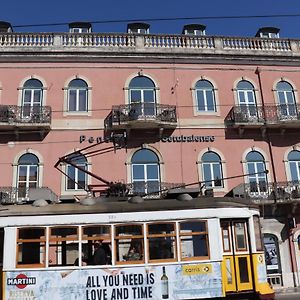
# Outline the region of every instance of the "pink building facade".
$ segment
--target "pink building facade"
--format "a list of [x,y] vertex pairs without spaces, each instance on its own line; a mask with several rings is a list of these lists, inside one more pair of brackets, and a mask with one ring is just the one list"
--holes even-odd
[[300,197],[300,126],[299,103],[300,41],[274,37],[239,38],[184,34],[180,35],[157,35],[148,33],[108,34],[83,32],[22,34],[6,32],[0,33],[0,163],[1,167],[0,188],[2,205],[15,204],[30,205],[33,201],[43,199],[50,201],[75,201],[87,195],[88,191],[105,196],[111,182],[117,183],[108,192],[130,195],[140,194],[149,200],[167,193],[175,193],[174,186],[191,195],[202,194],[235,197],[233,200],[260,205],[270,282],[276,287],[300,286],[300,223],[297,203]]

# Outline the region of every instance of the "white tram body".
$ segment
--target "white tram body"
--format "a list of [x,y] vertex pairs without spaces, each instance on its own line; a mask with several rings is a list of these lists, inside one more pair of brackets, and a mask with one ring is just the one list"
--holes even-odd
[[[53,204],[42,207],[27,205],[4,206],[0,213],[0,227],[4,228],[4,247],[2,280],[3,300],[19,299],[64,300],[83,299],[87,300],[140,299],[199,299],[220,298],[243,292],[252,293],[263,299],[272,298],[274,294],[267,282],[264,254],[259,225],[259,214],[257,208],[228,202],[224,203],[212,198],[209,205],[207,199],[196,198],[192,200],[181,202],[173,199],[149,200],[142,203],[129,203],[125,201],[105,201],[99,199],[94,206],[84,206],[79,203],[63,204]],[[106,252],[106,263],[101,265],[92,262],[98,241]],[[130,254],[134,249],[135,255]]]

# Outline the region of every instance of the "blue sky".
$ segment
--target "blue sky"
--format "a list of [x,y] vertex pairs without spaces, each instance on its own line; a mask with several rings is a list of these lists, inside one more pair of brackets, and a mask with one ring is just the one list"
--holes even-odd
[[[182,1],[174,0],[85,0],[52,0],[48,1],[36,0],[27,0],[3,1],[0,12],[0,20],[7,21],[13,25],[59,23],[67,23],[75,21],[97,21],[145,19],[158,18],[185,18],[206,16],[210,17],[221,16],[295,14],[300,14],[300,0],[251,0],[247,1],[239,0],[186,0]],[[300,38],[300,17],[291,17],[287,18],[228,19],[200,20],[202,19],[188,20],[147,22],[151,25],[150,32],[155,33],[181,33],[184,24],[193,23],[205,24],[207,27],[206,31],[208,35],[250,36],[254,36],[259,27],[270,26],[280,28],[280,37],[285,38]],[[125,32],[127,23],[123,22],[120,23],[93,24],[93,32]],[[67,25],[63,26],[16,28],[13,31],[67,31]]]

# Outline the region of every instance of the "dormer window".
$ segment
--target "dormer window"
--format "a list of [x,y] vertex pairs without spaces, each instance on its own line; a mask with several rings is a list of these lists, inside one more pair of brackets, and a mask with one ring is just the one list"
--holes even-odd
[[9,33],[13,32],[13,31],[12,27],[10,23],[4,21],[0,21],[0,32],[3,33]]
[[188,24],[183,27],[183,29],[182,33],[186,35],[191,35],[202,36],[206,34],[205,31],[206,27],[205,25],[197,24]]
[[72,33],[91,33],[92,31],[92,27],[91,23],[83,22],[74,22],[69,24],[69,32]]
[[149,31],[150,25],[145,23],[131,23],[127,25],[127,32],[133,34],[149,34]]
[[256,37],[267,38],[279,38],[279,33],[280,29],[273,27],[263,27],[258,30],[256,34]]

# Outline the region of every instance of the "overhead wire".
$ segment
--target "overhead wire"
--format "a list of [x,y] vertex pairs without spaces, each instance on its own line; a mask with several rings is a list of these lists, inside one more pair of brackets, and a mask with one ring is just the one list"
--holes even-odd
[[[198,20],[213,20],[220,19],[224,20],[229,19],[245,19],[268,18],[283,18],[300,17],[300,13],[296,13],[292,14],[286,14],[252,15],[242,15],[220,16],[205,16],[183,17],[157,18],[150,18],[128,19],[102,20],[86,21],[92,24],[101,24],[118,23],[141,22],[151,22],[174,21]],[[24,24],[18,24],[12,26],[15,28],[40,27],[60,26],[68,25],[71,22],[60,22],[56,23],[46,23]]]

